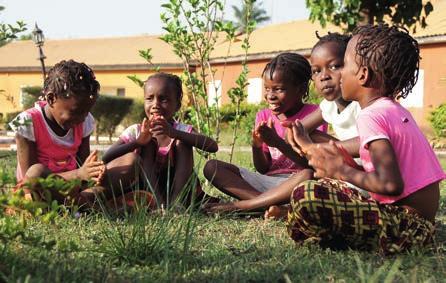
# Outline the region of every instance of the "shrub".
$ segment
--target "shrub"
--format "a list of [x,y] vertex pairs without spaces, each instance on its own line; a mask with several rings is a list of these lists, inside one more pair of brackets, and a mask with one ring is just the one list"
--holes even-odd
[[[228,103],[228,104],[223,105],[220,109],[221,121],[224,122],[230,122],[234,120],[235,119],[236,111],[236,106],[237,105]],[[258,104],[251,104],[243,103],[240,105],[241,111],[241,116],[245,116],[245,118],[252,113],[254,114],[254,119],[255,117],[255,113],[256,113],[261,109],[266,107],[264,103]],[[241,120],[245,120],[247,119],[243,119]]]
[[9,124],[15,117],[21,113],[21,111],[16,111],[18,112],[10,112],[5,114],[1,121],[4,126],[4,129],[7,130],[11,130],[11,126],[10,128]]
[[129,111],[125,116],[121,124],[126,128],[132,125],[137,123],[141,123],[144,118],[145,118],[144,103],[141,99],[134,99]]
[[128,114],[131,107],[133,103],[133,99],[107,95],[100,95],[97,100],[91,111],[96,120],[96,127],[95,131],[96,137],[96,142],[100,142],[98,138],[99,134],[107,134],[109,138],[110,142],[113,135],[117,127],[121,122],[126,114]]
[[41,95],[42,91],[42,87],[38,86],[29,86],[31,87],[26,87],[22,89],[23,93],[22,100],[23,107],[24,109],[28,109],[34,106],[35,102],[38,100]]
[[446,104],[442,104],[436,108],[431,114],[431,115],[429,119],[433,129],[434,129],[435,134],[439,137],[446,137]]

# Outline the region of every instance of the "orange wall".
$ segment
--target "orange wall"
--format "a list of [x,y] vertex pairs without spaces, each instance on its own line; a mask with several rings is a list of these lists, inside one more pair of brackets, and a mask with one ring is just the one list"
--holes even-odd
[[438,43],[436,44],[422,45],[420,49],[421,50],[420,55],[422,57],[419,68],[424,70],[424,99],[423,108],[417,108],[419,109],[411,108],[409,109],[413,114],[419,125],[426,134],[431,135],[432,131],[430,124],[428,120],[431,112],[439,105],[446,102],[446,43]]
[[[432,136],[433,132],[428,119],[430,114],[436,107],[442,103],[446,103],[446,43],[439,43],[435,44],[423,45],[420,48],[422,57],[419,68],[424,70],[424,99],[422,108],[408,108],[425,134]],[[235,86],[235,82],[242,69],[240,63],[228,63],[225,68],[224,73],[224,77],[222,80],[222,104],[231,103],[226,93],[230,88]],[[248,78],[260,78],[264,66],[270,61],[267,59],[249,62],[249,71]],[[215,66],[216,72],[215,79],[220,80],[224,69],[222,63]]]

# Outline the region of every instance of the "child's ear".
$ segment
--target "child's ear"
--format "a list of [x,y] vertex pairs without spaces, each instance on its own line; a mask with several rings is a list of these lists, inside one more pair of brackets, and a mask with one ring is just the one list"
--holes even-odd
[[360,66],[359,69],[358,74],[357,74],[359,82],[361,86],[365,86],[369,85],[372,79],[372,74],[369,68],[365,66]]
[[51,93],[48,93],[44,96],[46,96],[46,100],[49,105],[51,106],[56,102],[57,98],[56,94],[49,92]]

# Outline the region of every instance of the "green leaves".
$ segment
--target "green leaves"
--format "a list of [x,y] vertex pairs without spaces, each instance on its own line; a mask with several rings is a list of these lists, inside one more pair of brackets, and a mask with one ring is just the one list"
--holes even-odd
[[381,0],[377,1],[355,0],[347,0],[343,1],[337,0],[325,0],[321,1],[313,0],[306,0],[306,5],[310,10],[310,20],[319,22],[324,28],[328,22],[341,27],[347,31],[351,31],[357,26],[361,24],[382,22],[388,16],[394,24],[398,24],[409,28],[413,27],[414,33],[416,25],[418,21],[423,28],[426,26],[426,17],[433,11],[433,6],[430,1],[424,2],[421,0],[408,1],[404,0]]

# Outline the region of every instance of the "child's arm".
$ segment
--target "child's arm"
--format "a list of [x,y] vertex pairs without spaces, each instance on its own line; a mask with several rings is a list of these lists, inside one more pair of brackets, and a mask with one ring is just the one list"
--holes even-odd
[[133,141],[126,143],[121,140],[120,139],[109,148],[105,153],[102,159],[105,163],[107,163],[125,154],[133,151],[138,148],[143,147],[147,145],[152,142],[156,142],[152,138],[153,136],[150,130],[150,121],[145,117],[141,125],[141,130],[139,136]]
[[301,122],[303,126],[308,133],[311,133],[315,130],[325,122],[323,118],[321,109],[319,107],[318,109],[309,114],[302,119]]
[[77,155],[77,159],[79,164],[83,164],[90,153],[90,135],[87,135],[89,136],[83,138],[78,150]]
[[261,121],[252,132],[252,148],[253,162],[254,166],[259,173],[264,174],[268,171],[271,165],[271,156],[265,152],[263,150],[263,141],[261,137],[259,132],[259,128],[262,123]]
[[302,157],[294,151],[290,144],[288,144],[285,140],[278,136],[273,124],[273,121],[269,118],[268,122],[264,122],[260,123],[258,131],[262,140],[270,147],[274,147],[281,151],[285,156],[301,166],[307,166],[307,162],[306,158]]
[[190,133],[181,131],[174,128],[167,121],[164,117],[160,116],[160,117],[155,118],[152,124],[151,132],[155,135],[166,135],[173,139],[176,139],[182,142],[186,145],[197,148],[204,151],[214,153],[218,151],[218,146],[216,142],[212,138],[193,131]]
[[326,177],[339,179],[353,184],[361,188],[371,192],[386,195],[399,195],[403,192],[404,184],[393,147],[387,139],[380,139],[369,142],[368,148],[375,171],[369,173],[352,168],[345,163],[339,149],[334,142],[324,145],[319,145],[311,146],[307,153],[309,158],[309,164],[316,170],[315,177],[319,178]]
[[24,137],[18,134],[16,134],[15,138],[17,149],[17,161],[20,167],[21,171],[25,175],[27,171],[30,167],[38,162],[37,158],[37,154],[36,143],[27,139]]

